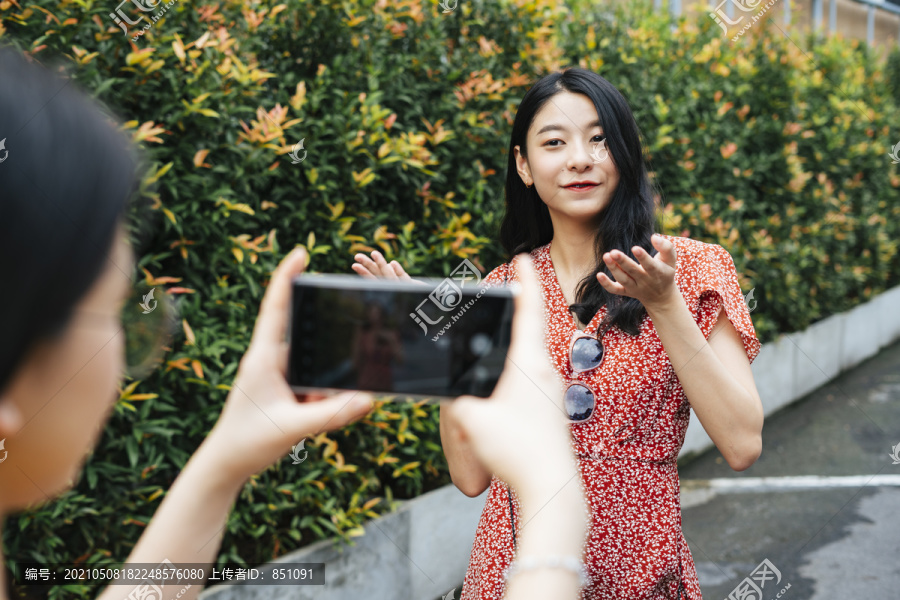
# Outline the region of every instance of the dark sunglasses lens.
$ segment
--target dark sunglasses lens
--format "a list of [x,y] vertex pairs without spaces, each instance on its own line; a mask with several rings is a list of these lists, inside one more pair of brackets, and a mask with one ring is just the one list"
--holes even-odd
[[594,409],[594,396],[591,390],[584,386],[579,384],[575,384],[567,388],[565,395],[564,401],[566,412],[570,420],[575,421],[580,421],[587,420],[591,415]]
[[572,355],[571,359],[574,370],[587,370],[597,367],[601,362],[603,355],[603,347],[598,339],[591,337],[581,337],[575,340],[572,350]]

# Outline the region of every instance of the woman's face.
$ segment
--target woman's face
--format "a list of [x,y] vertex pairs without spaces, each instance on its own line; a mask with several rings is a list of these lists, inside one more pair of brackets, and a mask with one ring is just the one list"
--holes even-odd
[[380,325],[382,321],[382,309],[380,305],[376,304],[373,304],[368,307],[368,320],[370,325]]
[[131,290],[132,252],[120,228],[103,272],[77,306],[68,326],[58,339],[41,343],[32,349],[24,362],[14,374],[8,387],[0,393],[0,439],[5,439],[6,458],[0,465],[0,510],[6,511],[24,508],[30,504],[51,499],[72,485],[87,455],[93,448],[118,396],[117,387],[124,364],[124,335],[120,321],[120,306]]
[[[619,175],[611,154],[601,149],[609,144],[599,145],[605,138],[595,107],[589,98],[581,94],[562,92],[551,97],[536,114],[527,133],[527,159],[522,156],[520,145],[515,147],[517,169],[525,185],[533,184],[539,196],[548,207],[552,218],[571,218],[592,226],[610,201],[619,181]],[[581,190],[565,187],[581,181],[593,182],[594,186]]]

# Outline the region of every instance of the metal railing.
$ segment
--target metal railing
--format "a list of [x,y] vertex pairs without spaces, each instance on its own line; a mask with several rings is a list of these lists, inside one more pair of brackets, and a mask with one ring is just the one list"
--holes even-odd
[[[895,1],[881,0],[851,0],[859,4],[866,5],[867,11],[867,44],[872,45],[874,41],[875,21],[877,11],[880,10],[900,16],[900,0]],[[681,16],[683,8],[681,0],[654,0],[654,8],[662,11],[664,3],[668,5],[668,11],[674,17]],[[822,28],[824,17],[824,0],[812,0],[814,29]],[[829,0],[829,33],[835,33],[837,29],[837,0]],[[715,9],[723,5],[729,18],[734,16],[734,0],[713,0],[708,4]],[[790,24],[791,20],[790,1],[786,0],[782,3],[783,11],[783,24]],[[897,40],[900,45],[900,28],[898,28]]]
[[[885,0],[853,0],[859,3],[867,5],[867,44],[872,45],[874,38],[874,31],[876,10],[878,9],[898,15],[900,15],[900,7]],[[836,0],[830,0],[831,4],[831,8],[829,18],[829,30],[834,33],[836,26]],[[900,44],[900,28],[898,28],[898,44]],[[815,0],[815,3],[821,6],[822,0]],[[817,27],[821,25],[821,19],[817,23]]]

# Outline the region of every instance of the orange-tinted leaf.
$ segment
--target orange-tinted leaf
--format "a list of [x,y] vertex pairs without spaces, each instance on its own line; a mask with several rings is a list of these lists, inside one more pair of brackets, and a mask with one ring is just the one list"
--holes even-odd
[[204,161],[209,152],[209,149],[202,149],[195,154],[193,159],[193,163],[195,167],[203,167],[210,168],[210,164],[205,164]]
[[185,49],[182,41],[177,34],[175,35],[176,39],[172,43],[173,51],[179,60],[180,62],[184,63],[185,59]]
[[181,320],[183,324],[183,328],[187,341],[187,345],[195,345],[196,341],[194,332],[186,320],[186,319]]
[[142,267],[142,270],[145,274],[145,280],[146,284],[152,287],[169,283],[175,283],[180,282],[183,278],[178,278],[166,276],[159,277],[157,278],[151,275],[151,274],[146,268]]
[[185,371],[189,370],[186,363],[191,359],[185,357],[174,360],[167,361],[167,371],[173,369],[177,369]]
[[130,518],[123,521],[122,520],[122,525],[137,525],[142,527],[146,526],[146,524],[140,521]]

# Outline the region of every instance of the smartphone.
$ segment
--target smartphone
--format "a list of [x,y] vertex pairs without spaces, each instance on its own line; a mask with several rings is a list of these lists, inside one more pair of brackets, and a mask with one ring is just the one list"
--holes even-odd
[[491,395],[503,369],[510,343],[514,293],[510,288],[480,286],[480,274],[472,266],[478,281],[449,278],[421,280],[425,285],[400,280],[370,279],[355,275],[305,274],[293,278],[289,338],[288,381],[294,391],[300,393],[328,391],[359,390],[420,400],[443,400],[465,395],[487,397]]

